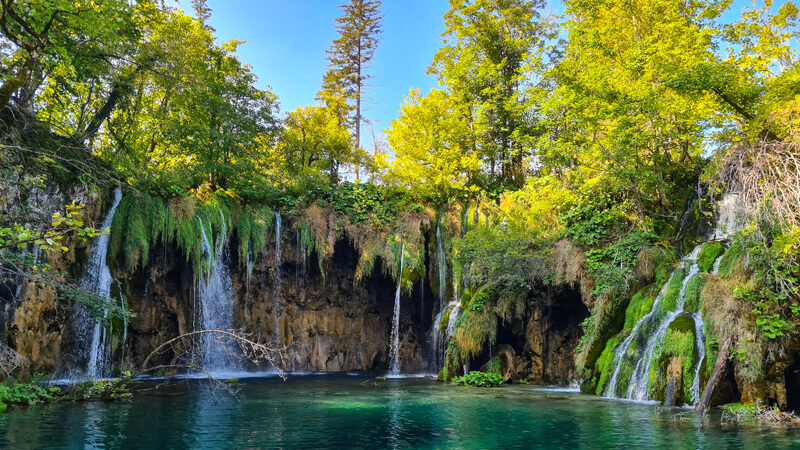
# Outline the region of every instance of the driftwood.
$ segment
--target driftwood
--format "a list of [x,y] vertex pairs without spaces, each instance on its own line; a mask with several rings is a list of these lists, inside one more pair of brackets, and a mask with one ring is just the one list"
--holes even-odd
[[732,336],[727,336],[721,348],[712,373],[698,402],[695,407],[695,411],[701,412],[709,409],[710,402],[722,376],[729,360],[731,350]]

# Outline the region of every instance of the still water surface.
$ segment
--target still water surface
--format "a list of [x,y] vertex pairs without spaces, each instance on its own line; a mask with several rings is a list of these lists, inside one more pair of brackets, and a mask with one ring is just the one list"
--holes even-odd
[[0,446],[10,448],[421,448],[551,448],[555,449],[598,448],[723,449],[800,448],[800,429],[747,425],[721,425],[719,413],[705,417],[686,410],[660,410],[651,405],[610,400],[563,390],[514,385],[491,389],[456,387],[421,378],[392,379],[377,383],[358,376],[290,376],[285,382],[278,378],[244,380],[238,399],[212,392],[196,381],[183,383],[176,388],[139,393],[130,401],[114,403],[67,403],[16,409],[0,416]]

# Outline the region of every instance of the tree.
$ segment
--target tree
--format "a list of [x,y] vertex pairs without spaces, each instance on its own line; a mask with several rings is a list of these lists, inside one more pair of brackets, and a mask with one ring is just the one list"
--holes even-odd
[[412,89],[402,107],[399,117],[392,122],[387,130],[387,138],[396,158],[388,176],[388,180],[409,190],[422,199],[431,201],[440,206],[445,205],[450,198],[460,193],[468,193],[475,174],[479,170],[480,162],[476,154],[462,138],[468,133],[467,125],[462,119],[464,115],[458,103],[444,91],[434,89],[425,97],[421,97],[418,89]]
[[56,66],[65,64],[77,67],[76,71],[107,70],[112,62],[120,59],[119,44],[135,39],[136,34],[132,27],[132,16],[134,8],[131,3],[121,0],[111,0],[100,2],[75,2],[67,0],[5,0],[0,3],[0,30],[2,34],[0,41],[0,68],[2,84],[0,88],[0,107],[6,108],[15,93],[19,93],[16,99],[17,103],[23,110],[32,113],[33,100],[37,91]]
[[497,184],[519,187],[523,185],[529,159],[532,155],[532,137],[538,135],[536,100],[540,93],[538,84],[543,68],[547,40],[553,35],[553,25],[538,12],[545,2],[538,0],[450,0],[451,8],[445,16],[447,29],[443,35],[446,45],[437,52],[428,72],[439,76],[439,83],[463,106],[464,120],[468,123],[469,133],[464,137],[480,155],[489,176],[486,186]]
[[277,135],[277,97],[267,89],[260,89],[255,86],[257,79],[249,67],[238,60],[235,53],[241,41],[233,41],[217,44],[210,29],[202,21],[180,11],[166,9],[160,12],[160,19],[152,22],[143,39],[137,58],[150,62],[157,70],[133,71],[128,90],[109,117],[105,129],[98,135],[97,144],[99,154],[138,185],[159,189],[174,186],[192,187],[205,182],[228,188],[249,182],[236,174],[252,172],[251,167],[264,157],[264,151]]
[[[318,98],[336,111],[342,126],[346,123],[354,129],[355,148],[360,150],[360,140],[362,117],[362,103],[368,88],[367,81],[373,77],[369,72],[377,48],[380,42],[381,24],[383,17],[379,10],[382,5],[381,0],[350,0],[350,3],[340,6],[344,13],[334,21],[334,26],[340,37],[333,41],[331,48],[327,53],[329,68],[323,79],[322,91]],[[355,116],[351,118],[346,117],[355,109]],[[356,178],[358,178],[358,166],[356,166]]]
[[285,123],[286,128],[281,137],[279,145],[284,156],[284,165],[279,169],[295,181],[312,179],[325,170],[329,171],[330,180],[335,182],[340,164],[353,161],[352,152],[347,131],[339,126],[336,118],[331,110],[323,106],[304,106],[296,109],[288,114]]

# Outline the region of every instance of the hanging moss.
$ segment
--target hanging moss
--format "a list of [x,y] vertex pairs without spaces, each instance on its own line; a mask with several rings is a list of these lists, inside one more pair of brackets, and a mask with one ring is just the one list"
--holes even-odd
[[[269,208],[265,206],[254,206],[248,205],[242,208],[241,216],[236,227],[239,247],[238,248],[239,261],[240,265],[245,265],[249,257],[254,257],[258,254],[266,250],[267,235],[274,230],[275,219],[274,212]],[[253,255],[248,254],[252,251]]]
[[455,347],[457,360],[462,363],[467,361],[471,358],[478,356],[482,352],[486,341],[492,346],[496,341],[498,326],[498,319],[494,312],[491,308],[485,308],[481,311],[471,310],[467,310],[458,319],[456,328],[454,332]]
[[162,199],[142,194],[135,193],[124,197],[118,206],[112,221],[111,234],[109,239],[108,260],[128,274],[148,264],[152,245],[164,236],[167,211]]
[[711,272],[714,264],[718,257],[724,253],[725,249],[723,243],[716,241],[705,243],[699,254],[697,263],[701,271],[706,272]]
[[[237,225],[241,212],[235,199],[223,192],[205,195],[206,202],[198,203],[197,197],[174,198],[168,201],[162,198],[139,193],[130,194],[122,199],[112,222],[112,232],[109,244],[109,260],[116,269],[128,274],[149,264],[151,250],[159,241],[166,246],[175,243],[184,254],[187,262],[192,266],[195,277],[208,268],[209,261],[205,261],[201,254],[202,234],[199,219],[203,221],[206,237],[212,245],[222,239],[229,239]],[[224,228],[225,236],[221,235]]]

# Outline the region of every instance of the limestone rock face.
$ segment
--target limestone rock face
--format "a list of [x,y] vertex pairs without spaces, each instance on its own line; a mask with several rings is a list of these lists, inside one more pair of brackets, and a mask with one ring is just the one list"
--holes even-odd
[[[286,350],[288,356],[283,370],[302,372],[315,371],[388,371],[391,326],[396,286],[392,280],[382,276],[377,263],[375,273],[356,284],[354,278],[358,256],[347,241],[337,242],[332,264],[324,276],[314,255],[305,255],[298,250],[291,221],[285,220],[281,240],[280,271],[276,270],[274,234],[267,244],[267,250],[254,258],[250,270],[237,259],[235,235],[224,260],[232,279],[234,325],[250,332],[255,339]],[[115,355],[117,369],[124,360],[136,367],[160,344],[176,336],[202,327],[196,285],[191,268],[176,248],[153,249],[149,266],[120,281],[129,307],[137,316],[129,323],[127,353],[120,351]],[[418,372],[428,368],[424,353],[427,330],[419,326],[422,311],[416,291],[401,298],[401,338],[399,356],[402,373]],[[158,356],[160,364],[172,363],[173,355],[168,352]],[[270,370],[270,366],[247,369]]]
[[[316,256],[301,251],[293,217],[286,215],[280,236],[269,235],[264,249],[248,261],[239,261],[237,234],[233,234],[222,259],[231,277],[233,293],[232,324],[251,333],[253,338],[287,350],[284,371],[388,372],[390,363],[390,343],[396,283],[381,271],[382,260],[376,259],[373,272],[355,281],[359,256],[355,246],[345,238],[333,243],[333,258],[325,264],[324,275]],[[119,282],[112,285],[111,298],[119,298],[120,289],[129,310],[137,315],[128,322],[124,344],[120,325],[112,332],[113,371],[139,368],[146,357],[162,343],[203,326],[196,278],[183,253],[174,245],[165,246],[160,240],[151,248],[148,264],[131,274],[122,274],[112,266],[111,273]],[[522,318],[502,322],[495,349],[506,356],[506,376],[510,379],[564,384],[574,378],[574,350],[580,338],[580,323],[588,314],[575,279],[564,287],[531,294]],[[48,372],[84,368],[87,360],[86,328],[72,310],[59,303],[55,294],[49,287],[13,280],[0,289],[4,308],[0,318],[3,341],[26,358],[28,368]],[[405,290],[400,300],[399,358],[401,373],[436,373],[441,367],[435,367],[430,333],[439,300],[431,292],[430,280],[420,280],[408,294]],[[63,206],[66,197],[77,198],[85,204],[85,222],[98,227],[109,206],[109,195],[86,190],[45,196],[50,205],[39,207],[47,217]],[[77,250],[45,256],[56,269],[68,271],[73,279],[81,280],[92,242],[73,242]],[[175,354],[169,351],[157,354],[151,365],[176,363]],[[471,363],[472,367],[492,359],[492,349],[487,348],[486,354]],[[276,258],[276,239],[280,239],[281,254]],[[243,367],[254,370],[267,370],[271,367]]]
[[[34,372],[50,373],[74,359],[74,348],[71,341],[67,336],[76,326],[75,319],[70,311],[69,305],[59,301],[55,291],[48,285],[19,277],[11,273],[0,273],[0,334],[3,344],[9,346],[25,359],[25,364],[11,374],[17,377],[24,377]],[[87,226],[99,228],[104,210],[108,208],[109,199],[98,190],[93,190],[84,185],[76,185],[66,189],[54,183],[48,183],[43,186],[31,188],[23,192],[4,184],[0,188],[0,215],[15,217],[22,213],[21,208],[25,208],[23,216],[32,221],[43,223],[49,223],[54,213],[65,214],[65,205],[75,203],[82,206],[79,218]],[[70,248],[68,252],[54,251],[34,251],[38,264],[49,264],[53,271],[64,272],[74,279],[80,280],[89,244],[73,236],[67,236],[60,244]]]

